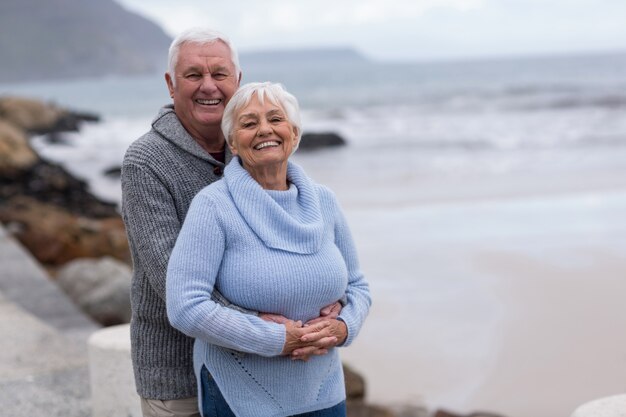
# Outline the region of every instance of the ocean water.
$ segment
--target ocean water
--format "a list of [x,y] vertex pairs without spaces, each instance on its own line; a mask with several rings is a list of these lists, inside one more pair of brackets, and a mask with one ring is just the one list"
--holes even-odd
[[[296,153],[293,157],[316,180],[331,187],[345,208],[375,300],[371,315],[355,345],[344,352],[344,357],[367,376],[370,400],[383,403],[422,403],[469,412],[478,408],[516,417],[568,416],[576,405],[595,397],[623,390],[625,340],[610,334],[578,356],[581,338],[597,336],[597,322],[609,311],[616,318],[624,315],[608,308],[618,304],[619,291],[601,293],[602,308],[588,309],[589,300],[561,306],[558,290],[552,300],[533,297],[557,285],[571,286],[567,279],[590,279],[590,294],[626,270],[626,53],[461,62],[397,63],[278,68],[247,68],[243,81],[280,81],[300,99],[305,131],[335,131],[349,142],[344,148]],[[44,137],[33,138],[33,145],[46,157],[64,163],[71,171],[88,180],[95,193],[114,202],[120,199],[119,180],[101,175],[106,168],[119,165],[128,144],[146,131],[158,108],[169,100],[162,75],[0,86],[0,94],[18,94],[52,101],[69,108],[100,113],[103,122],[85,125],[79,133],[67,133],[63,144],[49,144]],[[577,332],[554,337],[553,322]],[[553,391],[554,386],[564,386],[559,398],[540,398],[540,394]],[[569,355],[544,355],[556,347],[567,349]],[[525,391],[536,393],[534,400],[519,402]],[[578,365],[576,378],[564,371],[573,363]],[[590,316],[589,328],[580,320],[572,318]],[[518,375],[514,364],[525,364]],[[624,328],[622,319],[612,328]],[[522,339],[515,329],[527,331]]]
[[[376,63],[333,66],[247,69],[243,81],[279,81],[299,98],[305,131],[336,131],[350,143],[344,155],[329,154],[319,159],[339,159],[356,179],[379,175],[372,172],[406,169],[405,176],[461,176],[486,173],[531,172],[548,175],[570,170],[593,170],[598,166],[623,164],[626,150],[626,53],[616,54],[530,58],[510,60],[422,63]],[[17,94],[51,101],[72,109],[96,112],[104,118],[100,124],[87,124],[80,133],[66,135],[66,145],[49,146],[42,137],[32,142],[42,154],[67,163],[69,168],[92,183],[95,192],[108,199],[119,200],[115,183],[101,177],[102,170],[119,164],[126,146],[145,131],[160,105],[169,102],[163,75],[127,78],[114,78],[0,86],[0,94]],[[367,164],[359,163],[364,158],[368,159]]]

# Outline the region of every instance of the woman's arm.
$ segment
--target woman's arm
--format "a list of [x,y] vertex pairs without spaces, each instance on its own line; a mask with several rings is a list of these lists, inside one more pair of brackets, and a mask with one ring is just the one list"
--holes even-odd
[[[341,346],[349,346],[353,341],[359,332],[364,321],[368,314],[371,303],[371,298],[368,284],[360,268],[359,262],[355,245],[346,219],[334,195],[332,195],[332,202],[334,203],[335,217],[335,244],[339,249],[345,261],[348,272],[348,284],[346,292],[346,304],[337,318],[346,325],[347,335]],[[341,332],[340,325],[336,331]]]
[[211,299],[217,274],[225,249],[225,237],[215,216],[215,208],[213,203],[207,196],[199,194],[192,202],[171,255],[167,269],[166,294],[167,314],[172,326],[192,337],[196,337],[214,344],[243,352],[267,356],[281,355],[286,340],[285,325],[265,321],[254,315],[245,314],[218,304]]

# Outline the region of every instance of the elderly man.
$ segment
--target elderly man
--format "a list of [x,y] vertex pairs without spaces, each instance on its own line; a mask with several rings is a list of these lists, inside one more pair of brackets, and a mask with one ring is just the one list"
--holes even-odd
[[[191,30],[181,34],[173,41],[169,51],[169,64],[165,79],[173,104],[163,107],[153,121],[151,130],[133,143],[125,155],[122,168],[122,214],[126,226],[133,262],[131,338],[132,358],[137,390],[140,396],[143,416],[199,416],[196,383],[192,363],[193,340],[171,327],[167,319],[165,299],[166,275],[168,261],[191,201],[198,191],[220,178],[231,156],[220,127],[225,105],[239,86],[241,75],[236,51],[225,35],[209,30]],[[321,316],[336,317],[339,307],[337,303],[322,310]],[[324,346],[313,346],[300,354],[307,355]],[[229,305],[219,294],[213,294],[221,303]],[[277,320],[282,318],[267,314],[263,318]]]

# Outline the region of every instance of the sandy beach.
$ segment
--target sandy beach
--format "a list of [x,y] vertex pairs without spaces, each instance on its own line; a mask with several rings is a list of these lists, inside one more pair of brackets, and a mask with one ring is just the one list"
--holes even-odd
[[344,205],[374,297],[372,312],[357,342],[343,353],[343,358],[366,375],[370,400],[381,403],[412,403],[466,413],[478,410],[497,412],[510,417],[548,417],[569,416],[576,407],[592,399],[626,391],[626,340],[623,298],[626,290],[626,173],[614,167],[601,171],[553,176],[525,174],[458,176],[454,178],[394,177],[393,169],[376,172],[385,179],[368,183],[350,178],[349,163],[338,169],[301,156],[299,160],[315,178],[333,188]]

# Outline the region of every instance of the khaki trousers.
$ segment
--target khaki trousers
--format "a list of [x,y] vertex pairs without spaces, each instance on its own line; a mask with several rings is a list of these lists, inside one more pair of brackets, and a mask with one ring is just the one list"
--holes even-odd
[[198,400],[196,396],[191,398],[176,400],[158,400],[141,398],[141,406],[143,417],[201,417],[200,413],[198,409]]

